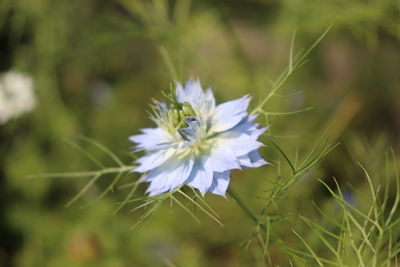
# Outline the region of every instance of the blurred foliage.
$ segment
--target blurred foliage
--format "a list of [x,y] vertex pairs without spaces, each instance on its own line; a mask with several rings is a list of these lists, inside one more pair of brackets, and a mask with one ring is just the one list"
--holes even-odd
[[[284,242],[299,250],[308,252],[291,228],[320,252],[327,251],[322,241],[316,239],[299,215],[315,222],[325,223],[311,203],[332,214],[339,208],[333,196],[316,178],[320,178],[331,188],[335,188],[334,177],[346,193],[356,188],[361,194],[352,194],[355,203],[364,203],[361,196],[369,194],[369,186],[359,162],[367,169],[375,185],[383,185],[385,169],[384,153],[391,147],[398,153],[400,146],[400,77],[398,73],[400,58],[400,6],[397,0],[334,0],[330,1],[274,0],[177,1],[157,0],[76,1],[48,0],[1,0],[0,5],[0,71],[20,70],[33,76],[38,102],[36,110],[0,127],[0,266],[175,266],[238,266],[289,265],[287,254],[278,243]],[[288,116],[273,116],[269,118],[271,136],[263,137],[268,146],[261,152],[272,165],[258,169],[232,173],[232,186],[255,211],[265,206],[265,192],[280,174],[291,170],[270,140],[274,140],[292,159],[309,151],[321,130],[335,120],[331,133],[331,143],[342,143],[320,163],[292,186],[278,204],[278,210],[285,215],[284,223],[272,224],[271,229],[275,236],[267,250],[271,261],[266,263],[261,247],[253,242],[241,246],[256,230],[234,202],[208,194],[205,199],[220,215],[225,226],[221,227],[198,211],[202,223],[198,224],[181,209],[165,205],[148,223],[130,232],[140,215],[126,207],[113,215],[118,202],[124,199],[128,190],[121,188],[88,207],[80,208],[97,198],[113,178],[106,175],[85,193],[82,200],[65,209],[66,204],[87,181],[83,178],[54,179],[26,178],[31,174],[59,171],[91,170],[97,167],[66,140],[72,140],[107,166],[114,166],[106,154],[78,137],[88,136],[110,148],[128,164],[133,163],[128,136],[151,124],[145,112],[152,97],[161,99],[161,89],[167,89],[174,80],[185,81],[189,76],[199,77],[205,87],[211,86],[220,102],[247,94],[253,95],[253,106],[269,92],[269,80],[274,80],[288,63],[291,41],[295,31],[294,54],[299,53],[316,39],[333,21],[335,26],[310,57],[310,61],[291,78],[268,106],[269,111],[288,112],[313,106],[313,110]],[[121,184],[129,183],[138,177],[131,175],[122,178]],[[388,202],[393,202],[395,193],[391,192]]]

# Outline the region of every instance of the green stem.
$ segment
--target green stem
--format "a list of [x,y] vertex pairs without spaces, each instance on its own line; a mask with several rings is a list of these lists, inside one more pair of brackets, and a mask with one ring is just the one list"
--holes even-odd
[[230,187],[229,187],[227,191],[228,195],[233,198],[242,209],[249,218],[258,226],[264,231],[266,231],[266,229],[265,225],[260,223],[257,216],[252,212],[242,200],[236,192]]
[[133,165],[131,166],[112,167],[94,171],[71,172],[54,173],[50,173],[36,174],[27,176],[27,178],[39,178],[62,177],[84,177],[91,176],[108,174],[115,173],[127,172],[132,170],[135,166]]

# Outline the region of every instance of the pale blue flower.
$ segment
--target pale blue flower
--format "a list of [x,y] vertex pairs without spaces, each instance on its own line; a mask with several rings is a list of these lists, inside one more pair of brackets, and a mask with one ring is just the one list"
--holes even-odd
[[130,136],[130,140],[136,144],[136,151],[146,151],[146,154],[137,160],[138,166],[133,171],[141,173],[146,173],[142,181],[151,183],[147,191],[151,196],[171,191],[184,184],[199,190],[203,195],[208,192],[224,196],[229,184],[230,176],[230,169],[255,168],[268,163],[259,155],[258,150],[263,144],[256,140],[261,134],[265,132],[266,128],[257,128],[258,124],[254,123],[256,116],[251,116],[246,112],[251,98],[247,96],[220,104],[216,106],[214,96],[210,88],[203,92],[199,80],[189,80],[184,87],[178,83],[174,97],[175,101],[169,108],[165,103],[155,102],[153,119],[159,127],[142,129],[142,134]]

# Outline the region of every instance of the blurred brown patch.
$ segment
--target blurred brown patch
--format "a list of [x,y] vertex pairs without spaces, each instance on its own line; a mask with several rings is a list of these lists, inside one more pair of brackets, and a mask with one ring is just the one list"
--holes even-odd
[[101,247],[97,237],[93,234],[79,232],[74,234],[70,240],[67,249],[67,253],[70,259],[74,261],[81,262],[89,261],[95,259],[101,252]]

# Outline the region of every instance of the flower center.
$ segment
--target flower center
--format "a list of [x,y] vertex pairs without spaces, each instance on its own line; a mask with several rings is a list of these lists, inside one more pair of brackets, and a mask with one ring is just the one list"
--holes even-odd
[[153,120],[161,127],[171,134],[171,135],[177,142],[184,141],[185,145],[182,147],[184,152],[183,155],[186,155],[186,153],[198,155],[202,152],[210,150],[213,144],[213,140],[207,136],[207,125],[199,111],[192,107],[187,101],[183,103],[176,103],[171,105],[169,109],[164,105],[159,104],[153,109],[155,113]]
[[177,108],[171,109],[168,112],[169,121],[172,123],[174,131],[173,133],[174,135],[177,131],[182,138],[182,139],[186,141],[189,149],[192,153],[197,153],[210,147],[210,142],[206,138],[207,132],[206,125],[202,118],[200,113],[191,106],[188,102],[184,102],[181,106]]
[[173,128],[178,130],[184,128],[189,127],[188,123],[186,119],[186,118],[190,117],[194,117],[196,116],[196,112],[195,111],[188,102],[184,102],[180,107],[176,107],[168,111],[168,121],[172,124]]

